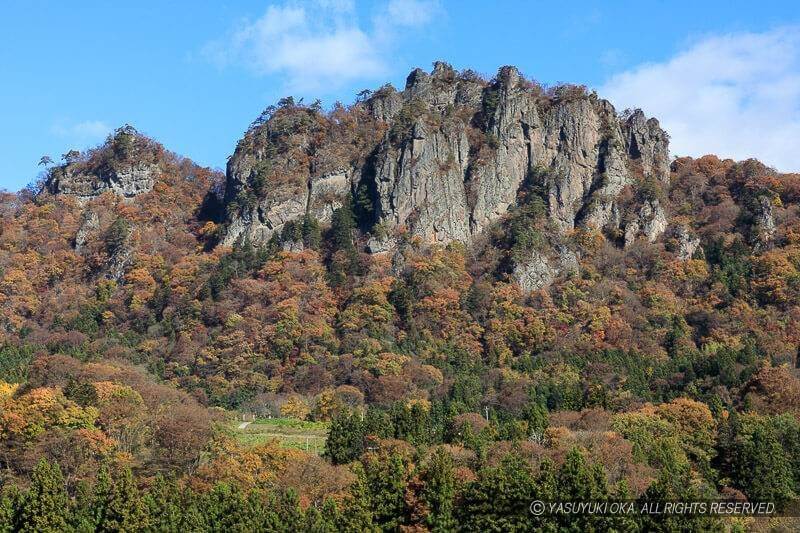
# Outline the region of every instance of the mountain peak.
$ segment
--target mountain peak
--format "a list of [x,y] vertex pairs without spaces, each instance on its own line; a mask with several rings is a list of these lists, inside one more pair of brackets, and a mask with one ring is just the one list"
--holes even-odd
[[335,110],[336,117],[319,112],[312,119],[288,120],[278,111],[261,128],[271,136],[258,148],[247,148],[242,142],[228,165],[228,198],[237,199],[228,210],[226,245],[241,240],[266,242],[288,222],[308,215],[329,220],[329,214],[350,196],[362,204],[360,227],[374,229],[371,234],[391,235],[400,228],[429,242],[469,242],[517,206],[521,188],[534,187],[542,197],[554,227],[563,232],[579,226],[593,227],[610,235],[639,235],[645,227],[658,234],[664,224],[637,220],[640,211],[663,219],[663,210],[657,205],[624,205],[619,199],[624,189],[648,180],[663,184],[669,176],[668,137],[655,120],[648,120],[640,111],[618,115],[611,104],[578,85],[563,85],[548,90],[524,78],[515,66],[502,67],[490,83],[470,71],[457,72],[445,62],[437,62],[430,73],[418,68],[410,73],[402,93],[385,86],[352,106]]
[[151,191],[161,171],[165,155],[165,151],[162,145],[140,133],[132,126],[126,124],[112,132],[101,146],[81,152],[71,150],[62,156],[64,163],[50,169],[45,185],[46,190],[52,194],[61,194],[75,196],[81,199],[91,199],[107,191],[129,198]]

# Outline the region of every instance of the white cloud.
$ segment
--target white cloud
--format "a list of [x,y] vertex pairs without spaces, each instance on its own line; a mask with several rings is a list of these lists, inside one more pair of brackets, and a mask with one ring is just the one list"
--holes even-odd
[[353,2],[349,0],[317,0],[308,5],[286,4],[269,6],[261,17],[253,21],[244,19],[228,37],[207,43],[202,52],[205,57],[220,66],[243,65],[258,75],[277,75],[283,77],[291,90],[308,91],[322,91],[336,88],[355,80],[379,78],[386,75],[389,70],[388,63],[396,28],[422,26],[431,20],[437,3],[423,0],[393,0],[381,7],[370,28],[362,28],[358,23],[358,16]]
[[386,12],[390,21],[403,26],[420,26],[430,22],[439,6],[435,2],[420,0],[392,0],[387,5]]
[[81,122],[74,123],[56,122],[51,128],[51,133],[56,136],[67,140],[74,143],[85,143],[96,142],[104,139],[110,133],[111,129],[105,122],[97,120],[88,120]]
[[678,155],[700,155],[711,153],[736,159],[755,157],[782,171],[800,171],[800,27],[785,27],[762,33],[743,33],[709,37],[699,41],[665,62],[645,64],[611,77],[599,92],[613,102],[617,108],[640,107],[648,114],[657,117],[671,136],[671,153]]

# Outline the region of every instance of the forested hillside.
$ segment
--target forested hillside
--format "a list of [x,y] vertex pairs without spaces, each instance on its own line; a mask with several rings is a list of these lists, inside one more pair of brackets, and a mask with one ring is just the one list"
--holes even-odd
[[[200,167],[126,125],[96,149],[66,153],[59,165],[47,160],[41,182],[0,198],[0,529],[39,531],[176,531],[183,530],[385,531],[608,530],[728,529],[766,527],[762,519],[697,516],[604,517],[532,516],[532,500],[705,500],[727,498],[790,504],[800,492],[800,175],[780,173],[754,160],[668,158],[668,134],[639,111],[620,111],[580,86],[541,87],[507,66],[491,81],[438,62],[432,72],[414,71],[402,92],[388,86],[327,110],[287,98],[263,112],[241,139],[224,173]],[[229,421],[242,415],[321,422],[329,431],[322,455],[274,441],[247,442]]]

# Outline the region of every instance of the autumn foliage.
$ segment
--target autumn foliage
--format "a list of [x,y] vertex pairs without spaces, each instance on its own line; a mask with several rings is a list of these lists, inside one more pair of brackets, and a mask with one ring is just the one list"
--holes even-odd
[[[739,163],[710,156],[677,159],[663,193],[672,229],[654,243],[637,241],[625,248],[600,233],[578,230],[564,238],[580,253],[580,269],[531,294],[524,293],[503,267],[513,249],[501,234],[510,222],[504,218],[475,245],[428,246],[401,234],[392,256],[366,254],[356,206],[344,204],[329,226],[294,252],[277,239],[264,246],[217,247],[223,177],[148,142],[136,149],[164,171],[152,191],[127,200],[108,192],[88,201],[43,192],[2,193],[0,201],[0,464],[4,481],[40,487],[57,478],[72,499],[86,480],[98,491],[106,468],[136,475],[109,482],[119,490],[161,490],[162,476],[174,476],[187,499],[212,497],[243,509],[248,496],[272,502],[286,520],[329,519],[340,526],[369,519],[387,529],[448,530],[458,520],[477,529],[500,527],[486,507],[487,495],[512,484],[522,499],[538,494],[561,497],[583,482],[600,498],[631,498],[685,486],[686,496],[713,497],[733,491],[750,498],[793,499],[800,491],[798,346],[800,339],[800,179],[749,161]],[[296,166],[268,169],[269,179],[294,180],[312,167],[331,168],[348,156],[333,149],[343,140],[364,143],[363,109],[338,107],[328,114],[294,103],[273,111],[270,128],[249,131],[244,144],[272,146]],[[327,453],[322,457],[268,443],[252,447],[234,441],[223,423],[234,412],[330,423]],[[113,156],[105,147],[80,156],[87,170]],[[691,257],[678,257],[682,242],[677,227],[700,242]],[[315,145],[300,147],[286,131],[303,127]],[[746,472],[764,467],[770,483]]]

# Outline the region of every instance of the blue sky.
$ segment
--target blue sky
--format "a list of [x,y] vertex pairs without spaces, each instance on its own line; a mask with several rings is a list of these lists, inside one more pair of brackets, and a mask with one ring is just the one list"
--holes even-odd
[[782,170],[800,171],[800,8],[793,2],[712,1],[698,2],[508,2],[417,0],[275,2],[248,0],[234,2],[145,0],[135,2],[7,0],[0,7],[0,146],[0,188],[16,190],[35,179],[39,158],[46,153],[56,159],[70,148],[82,149],[100,143],[110,129],[128,122],[163,143],[167,148],[209,166],[222,168],[241,134],[264,107],[289,94],[330,105],[337,100],[349,103],[360,89],[377,87],[387,80],[400,87],[412,67],[428,68],[438,58],[491,76],[500,65],[515,64],[527,75],[547,84],[570,81],[590,85],[620,108],[638,106],[660,119],[673,137],[673,154],[694,156],[710,152],[739,159],[755,155]]

